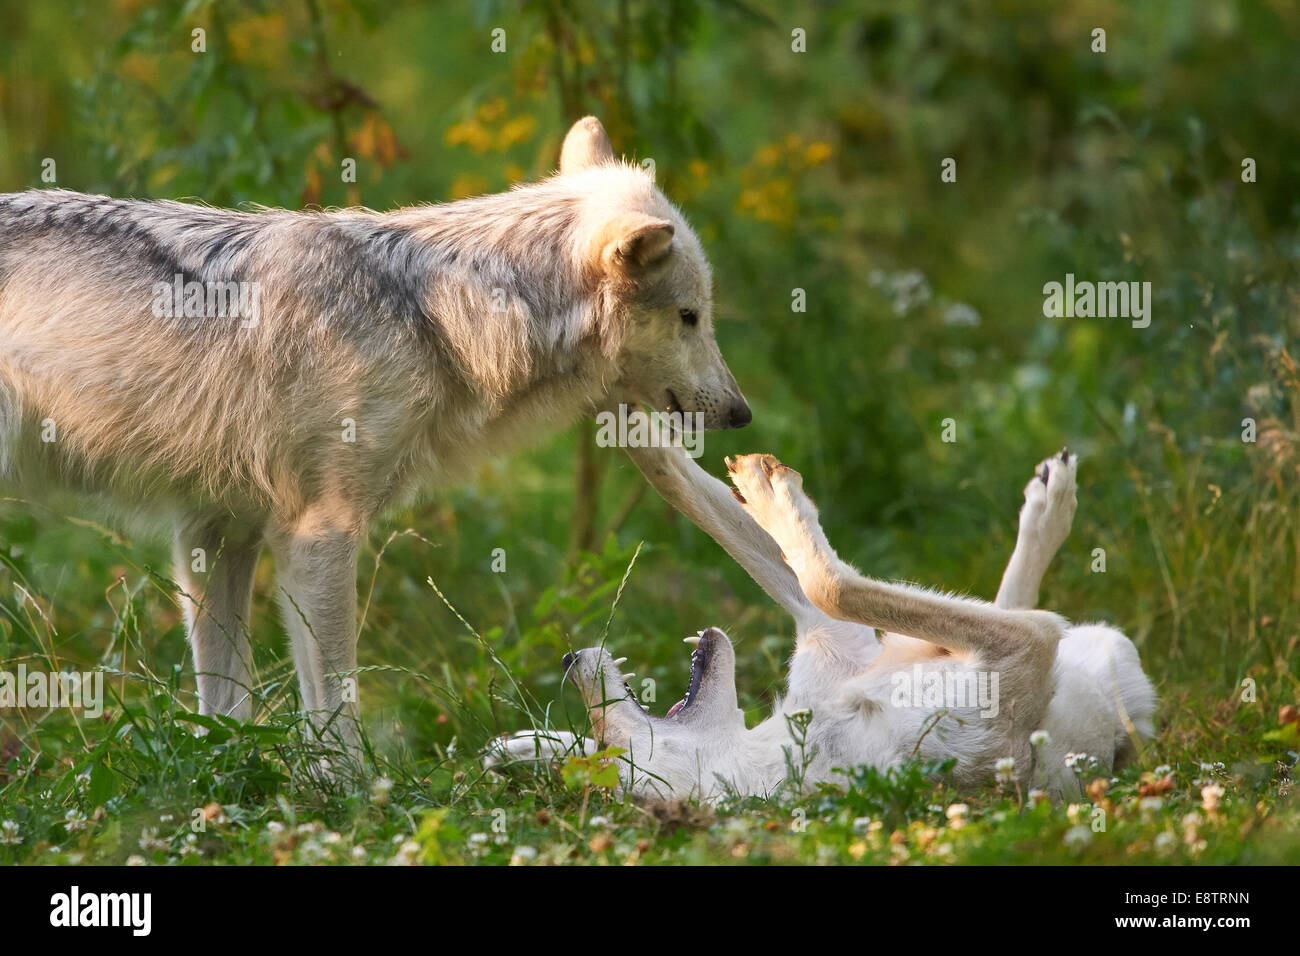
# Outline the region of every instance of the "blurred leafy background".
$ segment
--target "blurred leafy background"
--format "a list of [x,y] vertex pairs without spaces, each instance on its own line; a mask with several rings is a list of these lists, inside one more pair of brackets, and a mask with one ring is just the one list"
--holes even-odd
[[[1036,462],[1066,444],[1082,456],[1079,518],[1043,589],[1042,604],[1077,620],[1109,619],[1133,636],[1164,698],[1170,748],[1197,723],[1230,750],[1236,721],[1267,725],[1279,704],[1295,703],[1300,587],[1300,383],[1289,349],[1299,327],[1300,9],[1290,2],[1045,0],[769,3],[765,0],[493,0],[464,4],[393,0],[0,3],[0,191],[42,187],[42,159],[56,160],[58,187],[126,196],[194,198],[213,204],[393,206],[466,197],[550,174],[568,123],[587,112],[599,115],[626,157],[653,160],[659,184],[693,221],[714,263],[720,344],[756,412],[749,429],[708,436],[702,464],[719,474],[722,455],[769,450],[802,471],[842,554],[870,572],[991,597],[1012,544],[1022,487]],[[369,732],[386,746],[441,765],[454,738],[463,751],[524,722],[486,651],[424,582],[433,581],[540,701],[557,697],[561,653],[599,640],[632,551],[645,542],[610,626],[610,645],[661,686],[659,708],[674,700],[685,671],[680,635],[721,625],[737,642],[742,703],[755,717],[780,689],[790,626],[713,542],[663,505],[619,452],[596,448],[586,423],[374,529],[360,588],[372,592],[360,645]],[[0,660],[54,660],[166,675],[189,664],[176,602],[149,574],[166,568],[166,549],[21,502],[0,506]],[[1151,281],[1155,300],[1149,329],[1118,319],[1045,319],[1042,286],[1065,277]],[[264,558],[254,617],[261,678],[273,689],[291,678]],[[5,717],[5,758],[61,749],[21,717]],[[1259,705],[1240,705],[1237,687],[1248,676],[1261,685]],[[338,175],[344,157],[358,161],[355,185]],[[940,163],[955,158],[957,182],[940,182]],[[506,549],[507,572],[491,572],[492,549]],[[943,419],[956,420],[957,441],[940,441]],[[1258,441],[1243,442],[1243,418],[1257,421]],[[1106,29],[1106,53],[1092,52],[1094,28]],[[206,53],[192,52],[193,29],[206,30]],[[1244,158],[1256,160],[1257,182],[1242,182]],[[807,52],[792,51],[793,29],[806,30]],[[792,289],[805,290],[806,312],[791,311]],[[1092,572],[1095,548],[1105,549],[1106,573]]]

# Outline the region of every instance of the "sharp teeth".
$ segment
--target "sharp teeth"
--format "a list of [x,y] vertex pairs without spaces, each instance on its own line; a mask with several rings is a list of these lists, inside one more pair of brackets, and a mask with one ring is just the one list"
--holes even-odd
[[697,645],[700,643],[701,639],[698,635],[684,638],[684,643],[693,645]]
[[621,657],[613,661],[615,666],[620,666],[626,662],[628,658],[626,657]]
[[635,672],[629,672],[622,675],[622,679],[626,682],[630,682],[631,679],[635,676]]

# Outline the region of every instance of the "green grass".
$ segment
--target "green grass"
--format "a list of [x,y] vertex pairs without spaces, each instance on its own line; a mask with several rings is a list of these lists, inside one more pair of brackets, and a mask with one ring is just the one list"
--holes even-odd
[[[684,666],[673,635],[723,620],[737,639],[742,704],[755,720],[779,683],[789,644],[783,620],[752,593],[738,593],[708,564],[689,568],[664,545],[614,544],[552,578],[492,581],[487,559],[461,563],[421,535],[376,535],[371,553],[374,585],[362,638],[361,683],[367,730],[367,758],[323,777],[318,769],[323,750],[297,714],[293,677],[262,587],[257,607],[258,717],[248,724],[197,717],[175,602],[156,551],[11,504],[4,525],[3,660],[37,669],[104,667],[108,700],[104,715],[93,721],[70,711],[10,710],[4,719],[0,801],[0,862],[295,863],[803,863],[1284,862],[1300,853],[1300,820],[1290,776],[1299,745],[1293,729],[1277,728],[1278,705],[1294,700],[1293,641],[1283,647],[1274,621],[1258,627],[1258,661],[1239,668],[1228,651],[1217,668],[1179,667],[1206,639],[1198,604],[1183,640],[1145,641],[1144,660],[1161,691],[1160,734],[1138,765],[1099,783],[1081,769],[1089,803],[1054,807],[1007,786],[958,793],[914,765],[893,771],[846,767],[846,789],[729,800],[715,807],[623,800],[612,793],[597,761],[484,775],[477,754],[491,735],[548,721],[581,730],[583,718],[573,693],[560,695],[558,659],[563,649],[607,639],[660,686],[660,710],[675,696]],[[463,621],[425,579],[437,571],[445,594],[494,581],[496,597]],[[491,506],[476,516],[468,491],[456,496],[457,520],[492,523]],[[1171,575],[1182,576],[1184,553],[1161,544]],[[1080,572],[1049,572],[1048,596]],[[1242,701],[1239,674],[1254,681],[1254,702]],[[523,464],[568,452],[563,440]],[[491,502],[491,475],[472,497]],[[1173,612],[1166,604],[1155,616],[1166,631]],[[1268,563],[1259,555],[1240,564],[1257,571]]]

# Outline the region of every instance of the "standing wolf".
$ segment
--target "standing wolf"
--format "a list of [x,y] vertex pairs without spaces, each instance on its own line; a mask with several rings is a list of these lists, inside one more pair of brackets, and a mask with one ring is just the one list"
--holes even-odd
[[343,733],[355,741],[357,708],[344,680],[356,667],[357,550],[372,518],[428,489],[466,478],[483,462],[624,397],[690,416],[708,428],[742,427],[752,416],[713,339],[710,271],[697,237],[644,171],[617,161],[601,123],[588,116],[568,131],[557,176],[504,194],[392,211],[246,212],[48,191],[0,195],[0,480],[29,496],[53,487],[97,498],[122,519],[172,522],[175,562],[196,669],[200,711],[248,719],[252,711],[247,621],[254,568],[264,542],[276,561],[282,609],[307,710],[345,716]]

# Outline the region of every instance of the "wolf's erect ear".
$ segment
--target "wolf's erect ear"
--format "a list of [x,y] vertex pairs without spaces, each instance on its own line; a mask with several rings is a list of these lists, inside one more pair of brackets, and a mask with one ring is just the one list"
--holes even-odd
[[580,171],[591,166],[613,161],[616,159],[610,140],[601,122],[593,116],[587,116],[575,122],[566,136],[561,152],[560,167],[561,174],[568,174]]
[[669,221],[637,213],[629,213],[617,217],[606,226],[598,241],[599,257],[604,270],[635,274],[664,259],[670,253],[675,226]]

